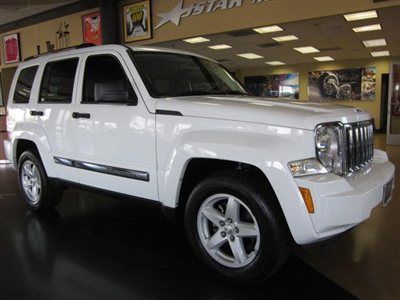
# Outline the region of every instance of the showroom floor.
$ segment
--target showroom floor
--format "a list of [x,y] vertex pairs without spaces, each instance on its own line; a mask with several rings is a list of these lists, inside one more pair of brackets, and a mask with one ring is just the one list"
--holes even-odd
[[[292,255],[282,270],[265,283],[252,286],[238,286],[220,281],[202,267],[193,255],[184,238],[182,231],[172,225],[163,218],[156,205],[111,198],[73,189],[67,190],[60,205],[55,210],[45,214],[36,214],[27,210],[19,194],[15,173],[7,164],[0,164],[0,297],[54,299],[84,298],[89,299],[162,298],[185,299],[189,298],[214,299],[227,298],[231,299],[301,298],[353,299],[352,294],[365,299],[398,299],[400,292],[398,281],[400,270],[399,200],[396,196],[388,208],[375,210],[371,219],[343,237],[315,252]],[[399,165],[400,147],[389,147],[388,151],[392,161]],[[382,148],[382,137],[377,137],[377,146]]]

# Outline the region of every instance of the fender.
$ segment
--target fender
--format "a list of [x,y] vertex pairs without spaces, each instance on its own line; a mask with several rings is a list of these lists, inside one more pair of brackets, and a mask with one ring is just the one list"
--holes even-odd
[[311,241],[317,237],[315,230],[296,183],[287,166],[289,161],[310,157],[310,152],[314,151],[313,145],[304,145],[304,141],[309,137],[303,136],[314,134],[307,131],[287,128],[287,135],[277,135],[276,130],[270,135],[254,133],[255,125],[253,124],[252,133],[236,131],[190,131],[183,135],[176,138],[169,155],[163,166],[160,158],[158,171],[160,200],[164,206],[173,208],[178,206],[180,188],[186,168],[190,160],[194,158],[222,159],[250,164],[260,169],[270,182],[279,201],[293,236],[297,243],[304,243]]
[[46,135],[42,127],[36,124],[23,122],[18,122],[20,123],[16,123],[14,130],[12,132],[12,145],[13,167],[17,169],[18,162],[16,158],[18,141],[21,140],[28,140],[33,142],[37,147],[46,172],[49,177],[56,177],[55,172],[53,168],[51,153],[51,148]]

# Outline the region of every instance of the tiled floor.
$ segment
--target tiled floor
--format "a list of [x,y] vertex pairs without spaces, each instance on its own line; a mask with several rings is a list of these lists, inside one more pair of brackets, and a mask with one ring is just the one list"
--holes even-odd
[[375,146],[380,149],[386,149],[390,160],[396,165],[396,179],[394,194],[392,201],[385,209],[379,207],[375,208],[370,219],[357,227],[347,234],[315,253],[302,255],[302,259],[334,281],[362,299],[400,299],[400,179],[400,146],[385,146],[385,135],[377,134],[375,141]]

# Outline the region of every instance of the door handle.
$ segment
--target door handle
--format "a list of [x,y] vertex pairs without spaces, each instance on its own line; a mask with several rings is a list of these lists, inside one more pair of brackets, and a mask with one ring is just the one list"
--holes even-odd
[[76,119],[81,118],[89,119],[90,118],[90,114],[89,113],[85,113],[73,112],[72,114],[72,118]]
[[44,115],[43,111],[39,111],[31,110],[30,113],[31,116],[43,116]]

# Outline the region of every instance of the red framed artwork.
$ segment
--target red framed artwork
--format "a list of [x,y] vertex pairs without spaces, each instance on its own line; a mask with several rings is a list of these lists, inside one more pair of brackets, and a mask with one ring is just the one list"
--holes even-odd
[[18,62],[20,61],[20,52],[19,35],[18,33],[14,33],[14,34],[3,36],[3,41],[4,59],[4,63],[7,64]]
[[100,12],[97,12],[82,16],[83,35],[83,39],[84,43],[91,43],[97,45],[101,45],[102,43],[101,21],[101,17]]

